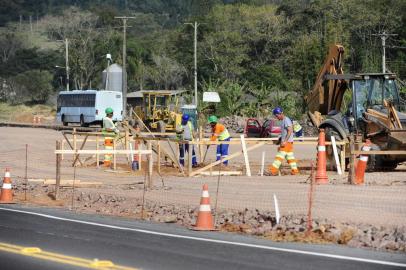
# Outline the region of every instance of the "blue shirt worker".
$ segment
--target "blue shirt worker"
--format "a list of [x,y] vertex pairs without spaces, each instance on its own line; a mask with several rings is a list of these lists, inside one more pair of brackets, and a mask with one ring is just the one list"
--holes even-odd
[[[181,124],[177,127],[176,132],[178,134],[178,138],[181,140],[186,141],[193,141],[193,129],[194,131],[193,125],[188,114],[183,114]],[[190,148],[190,145],[187,143],[185,143],[180,145],[179,149],[180,153],[179,160],[181,165],[184,166],[185,160],[185,151],[189,152]],[[197,165],[197,161],[195,152],[194,145],[191,146],[192,149],[192,167],[196,167]]]
[[[208,118],[209,125],[210,123],[212,130],[212,132],[211,141],[215,141],[217,140],[221,142],[224,141],[230,141],[231,138],[229,133],[226,127],[218,122],[218,118],[213,115]],[[218,160],[226,158],[228,155],[229,144],[219,144],[218,146],[217,144],[216,157],[217,162]],[[228,160],[227,160],[223,162],[224,165],[228,165]]]
[[273,111],[273,115],[279,120],[281,121],[281,132],[280,145],[274,161],[270,167],[270,171],[271,175],[278,175],[279,169],[283,161],[286,157],[286,159],[291,168],[291,174],[294,175],[299,174],[299,172],[293,151],[293,124],[290,118],[284,115],[283,111],[280,107],[276,107]]

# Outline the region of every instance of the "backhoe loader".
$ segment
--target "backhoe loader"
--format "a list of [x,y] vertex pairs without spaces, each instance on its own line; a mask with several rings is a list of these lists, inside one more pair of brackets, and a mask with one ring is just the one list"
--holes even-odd
[[[406,114],[401,112],[403,108],[396,83],[396,75],[391,73],[378,73],[344,74],[343,67],[344,46],[336,44],[330,46],[329,52],[313,86],[306,98],[310,120],[316,127],[325,129],[327,141],[333,136],[338,140],[348,140],[351,134],[357,134],[364,140],[368,138],[373,142],[372,150],[406,150]],[[368,171],[395,169],[400,162],[406,161],[406,155],[370,155],[368,166]]]

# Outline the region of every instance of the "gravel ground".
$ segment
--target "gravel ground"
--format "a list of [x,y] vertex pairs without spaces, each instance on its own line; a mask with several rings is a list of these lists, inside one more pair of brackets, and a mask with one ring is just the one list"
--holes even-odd
[[[61,201],[52,201],[48,195],[55,187],[30,184],[28,192],[28,202],[41,205],[72,207],[71,201],[77,211],[106,214],[140,216],[143,199],[145,203],[145,218],[162,222],[175,222],[186,225],[193,224],[201,193],[202,183],[208,183],[213,207],[217,204],[218,224],[224,230],[254,234],[276,240],[287,241],[291,240],[340,243],[355,246],[404,251],[406,215],[406,167],[402,166],[394,172],[366,173],[366,184],[362,186],[348,185],[346,176],[339,176],[333,172],[329,172],[330,185],[315,185],[309,202],[310,190],[309,171],[304,170],[301,176],[284,175],[277,177],[207,177],[181,177],[175,169],[163,167],[162,178],[154,172],[154,187],[143,193],[144,176],[142,172],[129,172],[124,159],[120,158],[118,163],[123,164],[118,172],[107,172],[105,168],[98,169],[93,166],[76,168],[76,179],[83,181],[99,181],[102,185],[94,188],[77,188],[72,199],[72,188],[64,188],[61,192]],[[53,130],[21,128],[0,128],[0,163],[2,168],[10,167],[16,186],[17,199],[21,200],[25,171],[25,145],[28,144],[28,179],[55,179],[55,140],[62,139],[61,133]],[[262,149],[254,150],[250,155],[253,174],[258,173],[262,152],[266,152],[267,165],[271,162],[276,150],[275,146],[270,145]],[[315,156],[315,146],[297,145],[295,153],[302,166]],[[73,179],[72,161],[66,156],[62,169],[62,179]],[[310,201],[313,221],[312,240],[304,236]],[[276,224],[273,195],[277,197],[282,218],[280,224]],[[235,170],[242,170],[243,160],[241,156],[230,163]],[[231,146],[231,153],[240,150],[239,146]],[[215,155],[211,146],[208,156],[213,159]]]

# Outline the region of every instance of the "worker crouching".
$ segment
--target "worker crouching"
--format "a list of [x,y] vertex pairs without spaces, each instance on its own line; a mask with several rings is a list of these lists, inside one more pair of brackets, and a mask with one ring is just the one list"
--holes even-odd
[[291,168],[291,174],[294,175],[299,174],[299,172],[293,151],[293,125],[291,119],[285,115],[280,107],[276,107],[273,111],[273,114],[277,119],[281,121],[281,130],[280,145],[278,149],[278,152],[273,163],[270,167],[270,175],[278,175],[280,167],[285,157]]
[[[176,132],[179,139],[183,141],[193,141],[194,135],[193,137],[193,132],[194,130],[193,125],[188,114],[183,114],[181,124],[176,128]],[[191,147],[192,155],[192,167],[196,167],[197,165],[197,161],[194,147],[193,143],[191,146],[189,143],[182,143],[184,144],[180,144],[179,151],[180,152],[179,161],[182,166],[184,166],[185,160],[185,151],[189,152]]]
[[[212,132],[211,141],[228,142],[231,138],[229,133],[226,127],[218,122],[218,118],[213,115],[208,118],[209,125],[210,123],[212,130]],[[216,156],[216,160],[224,159],[228,157],[228,154],[229,144],[227,143],[223,144],[221,144],[217,145]],[[224,165],[228,165],[228,159],[223,162]]]

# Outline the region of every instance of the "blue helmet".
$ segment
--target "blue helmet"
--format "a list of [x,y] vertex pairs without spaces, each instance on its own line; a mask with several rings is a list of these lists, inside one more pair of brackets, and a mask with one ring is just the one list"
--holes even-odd
[[182,117],[182,121],[185,122],[189,121],[189,115],[187,114],[183,114]]
[[279,107],[277,107],[273,109],[273,115],[277,115],[283,113],[283,110]]

